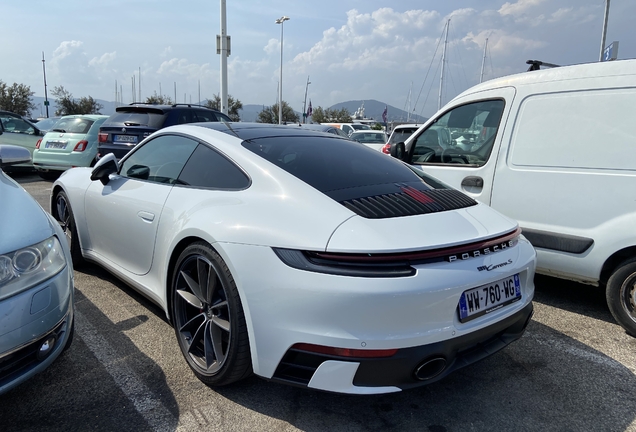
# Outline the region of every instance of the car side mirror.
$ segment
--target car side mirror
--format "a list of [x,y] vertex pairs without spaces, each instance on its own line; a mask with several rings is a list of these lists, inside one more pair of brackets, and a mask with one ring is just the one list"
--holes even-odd
[[0,167],[3,167],[17,164],[30,163],[32,159],[29,150],[23,147],[16,146],[12,145],[0,145]]
[[110,175],[118,172],[119,168],[117,160],[114,154],[110,153],[100,159],[95,165],[91,173],[90,179],[93,181],[100,180],[104,186],[109,182]]

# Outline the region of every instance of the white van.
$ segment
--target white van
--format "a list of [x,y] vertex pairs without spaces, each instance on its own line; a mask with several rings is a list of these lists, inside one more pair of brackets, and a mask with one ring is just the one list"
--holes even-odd
[[406,141],[392,146],[391,154],[519,221],[525,235],[536,248],[538,257],[537,272],[588,284],[605,286],[608,305],[616,320],[631,334],[636,335],[636,60],[623,60],[526,72],[485,82],[463,92],[437,113]]

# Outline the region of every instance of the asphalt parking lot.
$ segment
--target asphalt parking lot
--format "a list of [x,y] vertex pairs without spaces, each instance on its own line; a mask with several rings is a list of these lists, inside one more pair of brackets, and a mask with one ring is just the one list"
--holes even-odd
[[[636,340],[615,323],[606,305],[603,291],[597,288],[540,276],[536,277],[535,315],[525,335],[518,341],[486,360],[461,370],[438,383],[402,393],[374,396],[353,396],[332,394],[279,385],[254,377],[226,388],[211,389],[199,382],[191,372],[181,354],[171,327],[160,309],[97,266],[90,266],[76,273],[76,334],[72,347],[47,370],[14,390],[0,397],[0,431],[164,430],[319,431],[413,430],[430,432],[527,430],[556,431],[636,431]],[[47,210],[51,184],[30,173],[14,176]]]

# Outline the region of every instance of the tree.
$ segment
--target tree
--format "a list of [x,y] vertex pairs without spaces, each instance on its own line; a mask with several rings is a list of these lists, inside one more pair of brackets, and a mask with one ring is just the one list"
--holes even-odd
[[157,95],[156,90],[153,95],[154,96],[147,97],[146,102],[144,102],[148,104],[167,105],[171,105],[173,104],[172,100],[169,96],[165,95]]
[[345,107],[339,110],[329,108],[325,109],[319,106],[313,109],[312,118],[313,123],[324,123],[329,122],[344,123],[348,123],[352,122],[351,116],[349,112]]
[[318,107],[312,109],[312,114],[311,118],[312,122],[317,123],[323,123],[328,122],[328,118],[326,117],[325,112],[322,107],[318,106]]
[[0,109],[12,112],[22,116],[27,116],[35,107],[31,100],[31,96],[34,94],[27,85],[14,83],[12,86],[8,86],[0,79]]
[[384,128],[380,123],[376,123],[371,126],[372,131],[373,130],[384,130]]
[[337,122],[348,123],[352,122],[352,118],[350,113],[347,108],[343,108],[339,110],[333,110],[332,112],[332,116],[334,119],[333,121]]
[[[240,116],[238,111],[243,109],[243,105],[241,101],[237,99],[235,99],[230,95],[228,95],[228,115],[232,120],[236,122],[240,121]],[[219,94],[214,94],[212,100],[208,99],[206,102],[205,106],[209,108],[221,111],[221,102]]]
[[[257,122],[264,123],[278,124],[278,116],[279,112],[278,103],[277,103],[270,107],[265,107],[258,115]],[[283,123],[295,123],[299,122],[299,117],[289,105],[287,102],[283,101],[282,104],[282,115]]]
[[59,116],[63,115],[80,114],[102,114],[99,112],[103,107],[103,105],[99,103],[90,96],[80,98],[77,102],[73,97],[71,93],[62,86],[58,86],[53,88],[52,94],[56,99],[56,103],[57,107],[55,115]]

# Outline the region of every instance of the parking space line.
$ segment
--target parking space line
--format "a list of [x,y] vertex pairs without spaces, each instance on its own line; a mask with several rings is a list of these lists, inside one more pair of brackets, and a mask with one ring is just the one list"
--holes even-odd
[[132,369],[115,356],[116,350],[99,333],[77,308],[75,312],[76,326],[76,332],[114,380],[117,385],[132,403],[138,412],[155,431],[174,431],[177,425],[177,420],[162,403],[143,382]]

